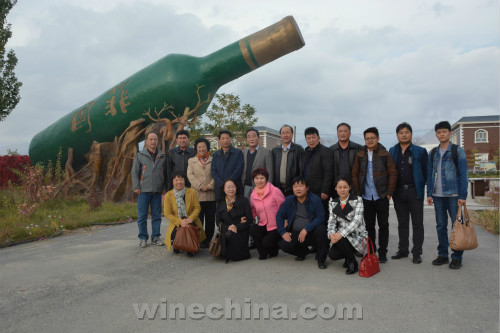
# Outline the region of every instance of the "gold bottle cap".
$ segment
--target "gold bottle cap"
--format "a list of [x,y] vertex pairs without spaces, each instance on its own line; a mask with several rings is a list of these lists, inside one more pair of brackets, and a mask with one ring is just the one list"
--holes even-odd
[[304,40],[297,24],[293,16],[287,16],[280,21],[240,40],[239,45],[245,60],[251,69],[253,70],[289,53],[302,48],[305,44]]

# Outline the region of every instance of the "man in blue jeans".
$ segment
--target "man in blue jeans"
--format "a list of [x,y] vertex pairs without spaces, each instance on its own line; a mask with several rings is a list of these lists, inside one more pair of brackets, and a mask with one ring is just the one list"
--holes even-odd
[[448,213],[453,226],[459,207],[466,204],[468,185],[468,174],[466,157],[465,152],[462,148],[455,145],[450,142],[451,132],[451,124],[445,120],[435,125],[436,136],[440,142],[439,146],[431,150],[427,168],[427,203],[430,205],[434,204],[436,219],[436,226],[439,244],[437,248],[438,250],[438,256],[431,264],[436,265],[449,264],[450,269],[459,269],[462,265],[462,259],[463,251],[452,250],[452,261],[449,263],[448,254]]
[[151,207],[151,225],[152,229],[151,240],[151,245],[164,245],[164,242],[160,239],[161,213],[161,201],[162,193],[165,188],[164,179],[167,179],[166,174],[166,157],[164,153],[157,148],[158,144],[158,137],[153,131],[146,134],[144,150],[138,152],[134,160],[131,173],[132,182],[134,191],[138,196],[138,223],[140,244],[138,245],[142,248],[146,247],[148,238],[147,221],[149,208]]

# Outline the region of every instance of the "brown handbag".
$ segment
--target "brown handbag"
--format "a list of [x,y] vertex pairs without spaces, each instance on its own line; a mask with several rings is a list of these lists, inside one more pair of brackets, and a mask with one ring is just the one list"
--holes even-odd
[[195,253],[199,252],[199,242],[201,233],[201,229],[193,222],[186,227],[181,227],[177,228],[177,229],[174,241],[172,245],[174,249],[181,250],[186,252]]
[[217,258],[220,257],[221,251],[221,244],[220,240],[221,228],[221,222],[218,227],[217,233],[211,241],[209,247],[209,252],[212,256]]
[[[454,223],[449,240],[449,247],[454,250],[470,250],[475,249],[478,245],[477,237],[473,225],[470,220],[467,208],[465,206],[461,206],[457,213],[456,221]],[[462,209],[465,211],[462,213]]]

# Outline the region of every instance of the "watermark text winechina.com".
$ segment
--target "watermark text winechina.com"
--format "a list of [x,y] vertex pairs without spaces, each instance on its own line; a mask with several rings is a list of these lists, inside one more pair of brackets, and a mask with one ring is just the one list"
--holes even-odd
[[168,303],[166,298],[160,298],[160,303],[132,303],[136,315],[139,320],[187,320],[185,319],[197,320],[208,318],[214,320],[226,319],[227,320],[258,320],[262,319],[269,320],[295,320],[300,319],[311,320],[319,318],[325,320],[338,319],[363,320],[363,307],[358,303],[353,304],[347,303],[339,303],[335,305],[330,303],[324,303],[318,306],[311,303],[301,303],[297,311],[291,311],[286,303],[276,303],[272,304],[262,303],[253,303],[250,298],[245,298],[243,304],[234,301],[230,298],[225,298],[224,304],[212,303],[205,305],[198,303],[192,303],[187,305],[182,303]]

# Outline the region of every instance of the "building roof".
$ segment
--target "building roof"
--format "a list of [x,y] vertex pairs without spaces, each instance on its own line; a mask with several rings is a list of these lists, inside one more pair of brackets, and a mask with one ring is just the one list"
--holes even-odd
[[489,115],[487,116],[473,116],[463,117],[456,122],[455,124],[462,123],[468,123],[487,122],[499,122],[500,120],[500,115]]
[[278,133],[280,132],[276,130],[265,126],[255,126],[253,127],[259,131],[259,132],[262,131],[267,131],[271,133],[277,135],[281,135]]

